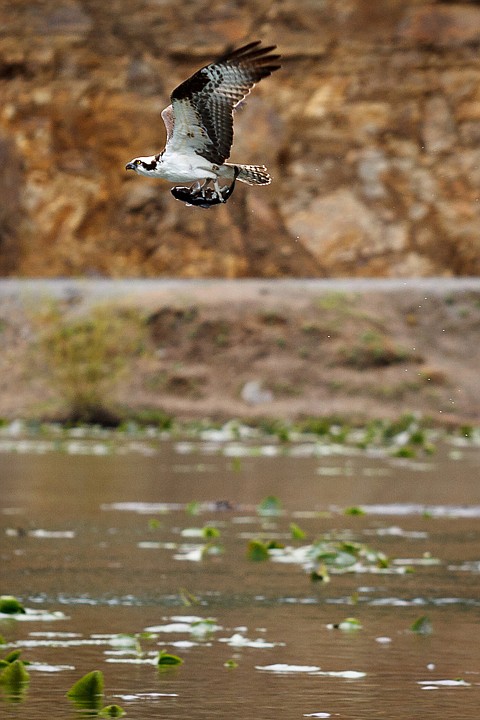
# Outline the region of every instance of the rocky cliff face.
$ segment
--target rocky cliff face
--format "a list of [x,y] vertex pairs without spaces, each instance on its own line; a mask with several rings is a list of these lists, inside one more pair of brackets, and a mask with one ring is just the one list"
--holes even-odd
[[[117,276],[394,276],[442,274],[479,275],[480,269],[480,8],[476,2],[424,2],[420,0],[280,0],[276,2],[252,0],[112,0],[108,4],[100,0],[11,0],[0,5],[0,196],[0,270],[5,274],[48,276],[94,274]],[[269,188],[238,187],[226,206],[209,209],[189,208],[171,198],[168,184],[127,175],[123,165],[135,155],[157,152],[164,144],[164,131],[159,115],[174,85],[227,48],[258,37],[277,44],[284,57],[283,69],[259,85],[237,116],[233,160],[266,163],[275,179]]]

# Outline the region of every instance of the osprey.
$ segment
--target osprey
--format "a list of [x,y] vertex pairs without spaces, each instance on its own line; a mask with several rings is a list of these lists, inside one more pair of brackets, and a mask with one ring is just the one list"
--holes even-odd
[[178,186],[171,189],[173,196],[188,203],[206,207],[226,201],[233,191],[236,180],[252,185],[265,185],[271,183],[271,179],[265,166],[232,164],[227,162],[233,140],[233,114],[235,109],[248,94],[255,84],[279,68],[278,60],[281,56],[272,53],[276,46],[260,47],[262,41],[255,41],[224,55],[216,61],[202,68],[177,87],[171,95],[171,105],[162,111],[161,116],[166,128],[167,137],[165,149],[156,155],[135,158],[126,165],[126,169],[148,177],[162,178],[171,182],[195,182],[191,187]]

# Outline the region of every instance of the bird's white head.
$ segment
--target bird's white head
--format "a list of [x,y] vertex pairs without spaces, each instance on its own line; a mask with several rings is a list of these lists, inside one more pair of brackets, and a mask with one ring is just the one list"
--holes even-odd
[[159,163],[159,158],[158,154],[153,156],[149,156],[139,157],[134,159],[125,165],[125,170],[133,170],[137,173],[148,177],[153,175],[157,171]]

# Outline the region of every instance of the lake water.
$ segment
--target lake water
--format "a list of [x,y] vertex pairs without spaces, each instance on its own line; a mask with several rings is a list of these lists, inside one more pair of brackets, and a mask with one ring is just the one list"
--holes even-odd
[[[64,694],[84,673],[101,669],[106,683],[102,705],[119,704],[130,718],[302,718],[307,716],[341,718],[478,718],[480,692],[480,442],[460,437],[438,441],[433,455],[419,450],[414,458],[393,457],[391,450],[365,450],[324,440],[300,438],[284,445],[269,439],[237,437],[237,432],[207,432],[187,440],[132,435],[118,442],[101,433],[90,439],[77,430],[67,437],[1,438],[1,593],[17,596],[28,610],[24,616],[0,616],[0,633],[6,641],[2,656],[19,647],[31,678],[22,695],[11,698],[5,685],[0,693],[2,718],[72,718],[80,712]],[[183,664],[164,672],[156,667],[158,652],[163,649],[182,658]],[[415,633],[410,626],[426,615],[432,632]],[[251,560],[255,548],[269,557],[262,561]],[[346,618],[355,618],[358,623],[341,625]]]

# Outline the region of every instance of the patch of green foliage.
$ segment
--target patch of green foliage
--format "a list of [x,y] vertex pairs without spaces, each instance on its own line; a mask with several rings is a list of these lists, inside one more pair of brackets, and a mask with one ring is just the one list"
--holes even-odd
[[195,595],[184,588],[181,588],[179,592],[180,599],[183,606],[188,607],[195,606],[201,604],[200,599]]
[[304,530],[298,526],[295,522],[291,522],[290,525],[290,532],[292,539],[297,540],[304,540],[306,536],[306,534]]
[[180,657],[162,650],[158,655],[157,664],[160,669],[166,669],[177,666],[181,665],[184,661]]
[[39,330],[39,346],[45,358],[46,367],[61,398],[66,406],[69,418],[76,422],[95,422],[111,424],[116,414],[112,409],[114,402],[114,392],[119,382],[124,376],[133,359],[141,353],[144,347],[146,335],[145,321],[137,311],[127,310],[112,306],[102,306],[93,309],[86,315],[72,317],[62,313],[59,305],[52,303],[40,310],[35,319]]
[[403,348],[393,343],[389,337],[376,331],[368,331],[361,334],[356,342],[343,349],[341,354],[342,358],[345,363],[358,369],[387,366],[407,360],[409,356],[408,352]]
[[268,496],[261,501],[257,507],[257,514],[263,517],[280,515],[282,511],[281,501],[275,496]]
[[410,629],[413,632],[420,635],[430,635],[433,631],[433,627],[431,622],[428,616],[422,616],[417,618],[411,626]]
[[365,512],[361,507],[357,506],[352,506],[344,509],[344,515],[355,516],[360,516],[365,515]]
[[249,560],[256,562],[260,562],[268,559],[269,555],[268,550],[268,545],[260,540],[251,540],[248,544],[247,552],[247,556]]
[[124,716],[126,714],[124,709],[118,705],[113,704],[103,707],[98,713],[100,717],[111,718],[116,718]]
[[98,670],[94,670],[81,677],[67,692],[66,694],[70,699],[75,700],[87,706],[91,704],[96,705],[99,698],[103,696],[104,686],[104,677],[102,672]]
[[284,546],[280,543],[274,540],[267,541],[263,541],[259,539],[253,539],[249,541],[247,549],[247,558],[252,561],[257,562],[267,560],[269,557],[269,550],[278,549],[283,549]]
[[0,613],[13,615],[18,614],[25,614],[25,610],[23,606],[18,599],[13,596],[5,595],[0,596]]
[[218,538],[220,535],[220,530],[217,528],[213,526],[204,526],[202,529],[202,536],[205,538]]
[[6,666],[0,669],[0,684],[4,688],[7,695],[12,701],[16,701],[20,700],[30,680],[30,676],[25,668],[25,664],[18,658],[11,662],[7,662]]

